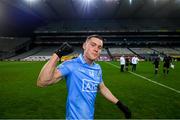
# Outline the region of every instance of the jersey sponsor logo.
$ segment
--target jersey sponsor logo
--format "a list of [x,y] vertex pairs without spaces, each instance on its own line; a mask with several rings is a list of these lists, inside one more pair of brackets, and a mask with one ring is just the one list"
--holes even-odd
[[97,92],[98,88],[98,86],[99,82],[91,81],[93,80],[83,79],[82,91],[85,92]]

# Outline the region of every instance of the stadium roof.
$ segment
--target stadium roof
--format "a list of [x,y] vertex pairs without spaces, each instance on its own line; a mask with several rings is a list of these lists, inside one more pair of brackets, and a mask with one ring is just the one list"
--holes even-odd
[[174,19],[180,19],[180,0],[0,0],[0,33],[12,33],[19,30],[23,31],[21,30],[30,32],[40,25],[51,22],[56,21],[66,20],[92,19]]

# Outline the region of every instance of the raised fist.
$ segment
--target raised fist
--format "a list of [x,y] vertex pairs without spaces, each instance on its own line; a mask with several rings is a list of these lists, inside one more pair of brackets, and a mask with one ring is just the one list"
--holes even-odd
[[73,47],[66,42],[64,42],[60,47],[60,48],[55,51],[55,52],[60,59],[61,57],[69,54],[73,52],[74,51]]

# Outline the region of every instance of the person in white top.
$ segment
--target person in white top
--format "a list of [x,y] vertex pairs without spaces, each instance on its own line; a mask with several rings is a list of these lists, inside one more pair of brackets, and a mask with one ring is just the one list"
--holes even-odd
[[139,60],[136,54],[133,58],[132,56],[132,62],[131,60],[132,64],[132,72],[135,72],[136,70],[136,65],[137,65]]
[[124,56],[123,54],[120,58],[120,62],[121,70],[119,71],[124,72],[125,60]]

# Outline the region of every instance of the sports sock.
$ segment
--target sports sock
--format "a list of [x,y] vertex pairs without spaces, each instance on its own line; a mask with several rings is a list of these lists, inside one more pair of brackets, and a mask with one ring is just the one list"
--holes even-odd
[[163,71],[164,75],[165,73],[165,68]]
[[157,72],[159,71],[155,70],[155,74],[157,74]]

